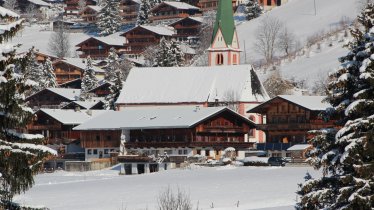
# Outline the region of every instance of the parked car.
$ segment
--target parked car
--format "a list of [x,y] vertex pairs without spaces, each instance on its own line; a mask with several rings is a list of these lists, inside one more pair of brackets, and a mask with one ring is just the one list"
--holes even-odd
[[268,160],[269,167],[270,166],[285,166],[286,160],[285,162],[284,158],[280,157],[270,157]]

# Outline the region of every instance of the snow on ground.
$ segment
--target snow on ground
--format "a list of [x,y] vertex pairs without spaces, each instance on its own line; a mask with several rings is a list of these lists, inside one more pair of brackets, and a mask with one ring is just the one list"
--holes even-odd
[[[108,210],[115,209],[147,209],[151,210],[157,208],[157,195],[169,186],[175,189],[179,188],[189,193],[195,207],[198,202],[200,209],[211,209],[212,202],[215,209],[262,209],[266,210],[275,209],[292,209],[296,196],[297,184],[303,181],[304,174],[308,171],[314,176],[320,176],[319,172],[307,167],[242,167],[224,166],[226,167],[182,169],[178,169],[149,174],[126,176],[119,175],[117,170],[106,170],[86,172],[58,172],[50,174],[43,174],[36,176],[35,186],[25,194],[16,196],[15,200],[21,204],[36,205],[42,204],[53,210],[75,209],[86,210],[104,209]],[[239,200],[239,208],[235,207]]]
[[[30,26],[25,26],[23,30],[20,32],[16,34],[16,35],[10,42],[14,44],[22,44],[18,50],[18,52],[24,52],[28,50],[32,47],[35,46],[35,48],[40,50],[40,52],[50,54],[48,50],[48,44],[51,34],[55,32],[45,30],[45,26],[37,25],[35,24]],[[70,33],[71,57],[73,57],[76,53],[75,48],[76,50],[75,45],[83,41],[89,37],[89,36],[83,33]]]
[[[267,15],[278,19],[284,23],[296,36],[302,43],[305,43],[308,37],[318,32],[322,31],[326,32],[338,25],[343,16],[348,18],[351,20],[355,19],[359,11],[357,8],[357,0],[315,0],[318,14],[314,15],[314,0],[290,0],[289,2],[280,7],[274,9],[258,18],[241,24],[237,26],[238,35],[241,47],[244,48],[244,42],[245,42],[247,54],[247,61],[249,60],[253,62],[261,58],[259,54],[254,51],[253,44],[255,41],[255,34],[258,26],[262,19]],[[245,61],[244,57],[245,53],[242,53],[242,62]]]

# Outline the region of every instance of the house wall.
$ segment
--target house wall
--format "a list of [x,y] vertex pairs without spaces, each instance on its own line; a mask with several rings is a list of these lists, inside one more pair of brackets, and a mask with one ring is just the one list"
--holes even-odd
[[44,90],[40,92],[31,96],[25,100],[28,102],[28,106],[36,110],[41,107],[48,107],[57,108],[58,106],[59,105],[64,102],[68,103],[71,101],[53,92],[46,90]]
[[80,78],[83,76],[83,72],[81,70],[74,66],[63,62],[57,62],[52,64],[55,70],[56,80],[58,84],[64,83],[70,81]]
[[120,3],[120,15],[122,16],[122,20],[124,24],[126,24],[135,23],[137,19],[138,13],[138,12],[140,5],[132,0],[122,0]]

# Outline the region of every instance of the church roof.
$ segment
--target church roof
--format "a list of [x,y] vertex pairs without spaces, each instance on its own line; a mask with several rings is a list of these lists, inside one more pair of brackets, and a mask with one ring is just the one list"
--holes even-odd
[[237,65],[235,66],[185,67],[180,68],[172,67],[143,68],[133,68],[123,86],[122,91],[116,103],[119,104],[151,104],[196,103],[215,102],[216,99],[223,102],[229,100],[229,94],[233,94],[237,101],[246,102],[262,102],[267,101],[269,97],[253,69],[251,65]]
[[212,43],[219,29],[221,29],[221,31],[225,40],[225,42],[229,45],[231,45],[233,39],[235,28],[233,13],[232,1],[230,0],[219,0],[217,12],[216,16],[216,20],[214,26],[212,39]]

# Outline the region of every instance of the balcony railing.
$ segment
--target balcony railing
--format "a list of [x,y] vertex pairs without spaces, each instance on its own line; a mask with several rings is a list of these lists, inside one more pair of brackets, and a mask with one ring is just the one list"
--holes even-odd
[[27,129],[30,130],[59,130],[61,129],[61,125],[27,125]]
[[256,127],[259,130],[266,130],[270,131],[279,130],[308,130],[312,129],[312,125],[310,124],[292,123],[286,123],[282,124],[257,124]]
[[189,147],[214,147],[225,148],[229,147],[240,148],[249,148],[253,147],[253,143],[249,142],[129,142],[125,143],[125,148],[168,148]]

